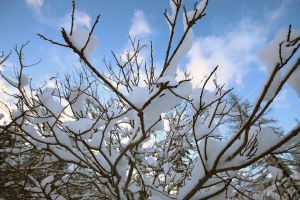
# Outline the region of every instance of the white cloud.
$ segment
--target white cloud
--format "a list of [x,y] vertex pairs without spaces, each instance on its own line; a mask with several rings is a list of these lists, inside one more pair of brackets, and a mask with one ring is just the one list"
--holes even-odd
[[26,3],[30,6],[35,8],[39,8],[42,7],[43,3],[44,5],[44,0],[26,0]]
[[129,34],[131,37],[135,37],[140,36],[138,37],[145,36],[151,33],[151,31],[149,23],[147,22],[143,11],[139,10],[136,10],[134,13],[134,17],[133,17],[131,26],[130,27]]
[[275,98],[273,106],[275,107],[273,108],[282,109],[290,108],[290,106],[291,106],[288,100],[289,99],[289,95],[288,90],[283,90],[283,92],[282,90],[276,98]]
[[[75,10],[75,12],[74,27],[79,26],[83,26],[87,28],[87,29],[91,29],[91,18],[87,13],[77,10]],[[60,27],[63,27],[67,29],[68,30],[70,30],[71,24],[71,13],[67,13],[64,18],[61,19]]]
[[[2,113],[5,117],[1,119],[0,120],[0,124],[4,122],[7,118],[8,114],[9,114],[7,109],[5,105],[10,105],[9,102],[9,96],[4,93],[7,92],[11,92],[15,90],[15,88],[13,88],[6,83],[5,79],[4,79],[0,76],[1,77],[0,80],[0,116]],[[7,59],[5,62],[0,65],[0,72],[4,72],[2,71],[8,68],[6,67],[12,68],[14,65],[10,62]]]
[[[266,14],[264,19],[260,21],[249,18],[243,18],[238,23],[231,27],[231,31],[217,35],[197,38],[188,54],[189,61],[187,67],[193,78],[193,85],[197,86],[201,85],[201,81],[208,76],[215,66],[219,65],[217,72],[217,79],[219,83],[233,84],[242,85],[244,76],[252,70],[258,70],[253,66],[257,67],[261,63],[258,56],[259,49],[266,44],[269,35],[274,24],[283,13],[284,6],[280,6],[279,8]],[[213,89],[214,85],[212,81],[207,84],[208,89]]]
[[[67,13],[64,17],[60,18],[55,18],[48,16],[45,15],[43,11],[42,7],[44,3],[44,0],[26,0],[26,3],[30,6],[34,8],[33,11],[36,18],[41,24],[49,26],[55,28],[59,28],[63,27],[68,31],[70,30],[71,24],[71,13]],[[74,28],[77,26],[82,26],[88,28],[86,29],[91,29],[91,16],[86,13],[79,10],[75,10]]]
[[13,67],[14,65],[10,62],[6,60],[4,63],[0,64],[0,72],[2,72],[5,66],[6,67]]

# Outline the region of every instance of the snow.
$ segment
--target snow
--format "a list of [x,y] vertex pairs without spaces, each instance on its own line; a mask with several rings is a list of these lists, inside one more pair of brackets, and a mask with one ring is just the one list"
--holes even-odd
[[184,81],[186,82],[183,82],[174,89],[172,89],[173,92],[178,95],[184,98],[188,98],[192,92],[192,84],[188,81]]
[[190,49],[191,49],[193,40],[193,32],[191,28],[186,35],[186,36],[183,41],[181,45],[170,62],[169,65],[166,70],[164,75],[167,76],[175,77],[177,70],[179,66],[180,62],[187,54]]
[[[279,135],[274,132],[271,128],[265,127],[260,130],[260,131],[257,138],[258,144],[257,149],[257,155],[264,152],[270,148],[278,143],[281,139]],[[253,134],[255,134],[255,132],[250,133]]]
[[[169,0],[169,4],[171,9],[171,13],[168,13],[167,15],[169,19],[171,22],[172,23],[174,23],[176,11],[176,4],[172,1],[174,0]],[[167,21],[170,33],[171,31],[171,27],[172,25],[168,22],[170,21]]]
[[[263,100],[266,101],[268,101],[275,97],[276,91],[277,91],[279,86],[280,86],[281,80],[281,72],[279,71],[275,76],[273,79],[271,84],[266,94],[265,95]],[[271,70],[270,72],[268,68],[268,74],[270,77],[272,72]],[[267,78],[266,81],[267,82],[269,78]]]
[[[241,164],[250,158],[246,156],[248,153],[251,154],[255,152],[254,156],[259,156],[263,153],[270,149],[270,148],[278,143],[282,138],[271,129],[272,128],[267,127],[251,126],[251,127],[248,133],[248,145],[251,144],[251,147],[255,148],[253,150],[249,145],[247,150],[243,152],[243,155],[237,155],[234,159],[227,162],[223,161],[223,166],[221,167],[230,167],[237,166]],[[240,147],[244,141],[245,135],[245,131],[240,138],[227,150],[223,157],[223,158],[227,158],[228,157]]]
[[66,200],[62,195],[56,194],[51,194],[51,199],[54,200]]
[[26,86],[27,84],[28,86],[29,81],[27,76],[24,74],[22,74],[20,80],[20,87],[22,88]]
[[43,145],[38,143],[40,142],[51,144],[54,144],[56,142],[54,138],[52,137],[45,137],[40,134],[37,129],[37,126],[32,124],[23,123],[22,126],[22,130],[31,137],[27,139],[30,140],[34,143],[32,144],[41,145],[41,146]]
[[147,87],[136,86],[131,89],[133,90],[129,92],[127,96],[128,100],[136,106],[136,107],[141,108],[147,101],[155,92],[148,89],[148,87]]
[[[300,134],[297,134],[297,135],[293,137],[289,140],[283,145],[274,152],[281,152],[285,150],[293,147],[298,143],[300,142]],[[299,125],[297,125],[292,129],[291,130],[291,131],[284,136],[283,137],[287,136],[297,128],[300,126],[300,123],[297,124]]]
[[19,79],[16,81],[9,79],[11,78],[5,77],[11,85],[17,88],[19,87],[19,83],[20,84],[20,88],[24,88],[27,84],[28,86],[29,81],[28,77],[24,74],[23,73],[19,76],[21,77],[16,77]]
[[208,117],[204,120],[198,117],[195,123],[195,127],[194,128],[197,141],[198,140],[209,134],[209,136],[213,136],[220,135],[219,129],[215,127],[215,125],[212,121],[210,128],[209,125],[209,117]]
[[177,78],[175,78],[171,76],[163,76],[156,82],[159,83],[167,83],[168,86],[174,86],[178,85],[178,83],[176,79]]
[[163,130],[167,132],[169,132],[171,129],[169,120],[165,117],[164,118],[162,113],[162,118],[161,116],[163,123]]
[[146,158],[146,162],[151,166],[157,166],[157,163],[155,158],[151,156],[150,156]]
[[268,166],[268,169],[274,179],[275,181],[275,179],[279,180],[283,178],[283,174],[282,170],[276,167],[272,166]]
[[191,175],[190,179],[186,181],[185,185],[181,188],[180,187],[179,193],[177,197],[177,199],[182,199],[185,195],[189,193],[189,192],[197,183],[205,174],[203,166],[201,163],[200,159],[198,159],[195,163],[191,173]]
[[26,190],[33,193],[41,193],[42,191],[42,189],[37,187],[24,187],[24,190]]
[[118,163],[116,168],[118,172],[121,177],[120,181],[124,184],[126,183],[127,177],[127,172],[129,168],[128,162],[127,157],[126,159],[123,155]]
[[[274,39],[260,51],[260,56],[261,60],[265,63],[268,76],[270,77],[272,72],[274,71],[275,66],[277,66],[277,64],[285,63],[291,56],[295,48],[294,46],[290,46],[288,41],[286,41],[287,39],[288,30],[285,29],[278,32],[278,33]],[[281,76],[281,72],[279,71],[274,78],[272,83],[265,97],[264,96],[264,101],[268,101],[272,99],[273,98],[278,87],[282,79]],[[300,93],[300,88],[298,82],[299,84],[299,78],[295,78],[300,76],[300,74],[298,68],[294,75],[289,79],[289,83],[297,92],[299,96]],[[297,32],[292,32],[291,36],[291,40],[292,40],[297,37],[298,36],[296,36],[299,31],[295,31]]]
[[71,139],[66,132],[62,131],[56,127],[52,128],[54,129],[55,137],[56,135],[57,141],[58,143],[64,146],[70,147],[72,146],[72,142]]
[[[282,31],[277,34],[277,36],[270,43],[263,48],[261,50],[259,54],[261,60],[265,63],[268,76],[269,77],[270,77],[272,72],[273,72],[275,67],[279,62],[280,64],[279,47],[279,43],[283,41],[285,41],[284,40],[286,36],[286,31]],[[268,101],[273,98],[281,80],[281,76],[279,72],[275,77],[267,93],[264,98],[265,101]],[[267,77],[266,82],[267,82],[269,78],[268,79]]]
[[[151,126],[161,117],[161,113],[167,113],[171,109],[182,102],[183,100],[180,98],[176,96],[171,92],[168,90],[164,90],[161,94],[153,100],[152,101],[150,105],[146,107],[144,111],[144,116],[146,128]],[[192,90],[192,88],[191,83],[187,82],[182,82],[177,88],[173,89],[171,89],[174,93],[184,98],[187,98],[190,94]],[[157,129],[163,129],[164,127],[162,123],[161,122],[161,126],[156,126]]]
[[75,121],[66,121],[64,124],[65,128],[66,126],[72,133],[77,134],[81,134],[90,130],[91,130],[95,122],[96,121],[91,119],[85,118],[81,118]]
[[208,0],[202,0],[201,2],[197,4],[196,9],[197,10],[192,10],[187,12],[186,14],[187,16],[187,20],[185,15],[185,13],[183,18],[184,26],[184,30],[186,30],[187,26],[187,25],[186,21],[190,22],[192,20],[197,18],[204,12],[205,6],[206,5]]
[[99,131],[94,133],[93,132],[92,138],[87,141],[89,142],[87,142],[90,147],[97,149],[100,147],[102,137],[103,133]]
[[284,41],[286,40],[287,32],[287,30],[281,30],[271,42],[263,48],[261,50],[259,54],[260,57],[262,61],[266,64],[266,68],[271,70],[269,71],[272,71],[278,62],[279,63],[280,63],[279,48],[279,44]]
[[205,6],[208,2],[208,0],[203,0],[197,5],[196,9],[197,7],[197,14],[195,15],[197,15],[201,14],[204,10]]
[[43,161],[42,161],[44,164],[53,163],[58,161],[58,158],[53,155],[49,156],[47,154],[43,159]]
[[170,167],[169,163],[164,163],[162,166],[163,171],[165,175],[169,172],[170,168]]
[[82,92],[87,88],[85,86],[81,85],[79,86],[72,86],[70,90],[69,96],[69,100],[68,98],[71,108],[71,109],[75,117],[84,117],[86,114],[85,106],[86,104],[86,99],[88,98],[86,94]]
[[[200,107],[200,101],[201,100],[202,107],[203,106],[208,105],[212,102],[218,99],[221,95],[216,95],[216,91],[210,91],[205,89],[199,88],[194,88],[191,95],[193,105],[194,105],[196,109],[199,109]],[[200,99],[201,95],[202,90],[203,90],[202,97],[201,99]]]
[[300,65],[298,65],[296,70],[294,72],[290,77],[288,80],[288,84],[290,84],[296,92],[299,98],[300,98]]
[[42,92],[37,94],[38,97],[40,101],[54,116],[58,117],[61,112],[62,112],[64,107],[55,99],[54,98],[54,91],[56,91],[52,88],[45,88]]
[[41,181],[41,186],[44,188],[47,184],[51,183],[54,179],[54,176],[51,175],[45,178]]
[[[209,137],[199,141],[198,144],[199,148],[203,158],[205,158],[207,155],[207,159],[205,163],[206,167],[210,169],[214,166],[215,161],[217,157],[222,150],[226,144],[226,141],[224,140],[220,140]],[[205,153],[206,151],[206,155]]]
[[0,113],[0,121],[3,117],[4,119],[4,114]]
[[[191,82],[186,81],[178,85],[174,88],[170,89],[172,91],[166,90],[162,91],[159,95],[152,99],[150,104],[144,109],[144,118],[146,129],[150,127],[157,121],[160,119],[162,113],[167,113],[171,109],[182,102],[182,99],[177,96],[178,95],[186,99],[190,94],[192,90]],[[156,87],[151,90],[147,87],[135,86],[126,96],[129,101],[139,108],[142,108],[146,102],[158,92],[159,88]],[[164,124],[161,122],[152,128],[160,129],[164,129]],[[174,84],[175,80],[167,76],[167,78],[163,78],[163,82],[165,80],[169,81],[171,79]],[[136,121],[136,112],[134,118]],[[138,140],[139,135],[136,136]],[[177,95],[172,94],[174,93]]]
[[157,191],[153,190],[151,190],[152,196],[151,194],[150,200],[170,200],[170,198],[165,195],[164,195],[161,193]]
[[67,150],[58,146],[59,145],[49,145],[49,148],[56,156],[65,161],[73,162],[77,163],[80,160],[71,153]]
[[[73,31],[72,36],[69,36],[69,38],[73,45],[79,50],[81,50],[85,45],[87,41],[89,35],[89,31],[86,30],[79,26],[78,26],[73,29]],[[89,42],[86,47],[84,51],[84,54],[87,55],[91,54],[96,49],[98,45],[98,41],[96,37],[92,35],[91,36]]]
[[5,183],[4,186],[5,187],[9,186],[14,184],[14,181],[9,181]]

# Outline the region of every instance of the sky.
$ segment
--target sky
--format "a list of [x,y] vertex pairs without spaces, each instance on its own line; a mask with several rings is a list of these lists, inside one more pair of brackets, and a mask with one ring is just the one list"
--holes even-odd
[[[215,66],[220,65],[217,74],[219,82],[225,83],[228,88],[234,87],[234,92],[244,100],[248,100],[253,103],[267,76],[264,63],[260,60],[259,53],[261,48],[265,46],[275,37],[278,31],[288,28],[291,23],[294,29],[300,29],[300,0],[253,0],[249,1],[233,0],[210,0],[205,17],[193,27],[194,34],[192,47],[180,67],[189,70],[193,77],[193,85],[197,85],[205,74],[209,73]],[[25,62],[29,64],[41,61],[38,65],[27,69],[25,73],[30,76],[36,84],[42,83],[57,75],[62,76],[78,67],[78,58],[69,50],[52,45],[40,39],[36,34],[40,33],[52,39],[62,42],[60,31],[61,27],[69,28],[71,9],[71,0],[0,0],[0,22],[1,26],[0,49],[7,53],[15,47],[30,41],[25,50]],[[149,44],[150,40],[153,42],[155,63],[161,67],[167,45],[169,30],[163,15],[166,8],[170,11],[168,0],[130,0],[124,1],[118,0],[76,0],[76,24],[90,30],[97,15],[101,15],[99,23],[94,34],[97,38],[98,46],[96,50],[90,57],[91,62],[101,71],[104,59],[112,61],[111,51],[122,52],[129,46],[128,36],[134,36]],[[286,85],[273,104],[270,115],[278,119],[278,123],[284,130],[288,130],[295,125],[295,118],[300,119],[300,101],[293,89],[288,85]],[[0,70],[8,73],[17,65],[16,56],[13,54]],[[191,8],[195,1],[185,0],[187,8]],[[178,23],[177,33],[182,33],[182,24]],[[177,34],[174,39],[179,39]],[[0,80],[0,84],[4,82]]]

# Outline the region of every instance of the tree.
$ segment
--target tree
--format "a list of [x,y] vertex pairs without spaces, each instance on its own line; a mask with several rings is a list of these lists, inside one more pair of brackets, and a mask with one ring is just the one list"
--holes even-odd
[[[284,151],[278,152],[273,152],[245,169],[239,171],[236,186],[237,193],[235,195],[240,198],[244,197],[251,198],[249,197],[257,198],[262,195],[264,198],[285,199],[295,199],[299,198],[299,181],[296,177],[299,170],[295,168],[297,160],[293,157],[297,156],[297,146],[290,148]],[[232,118],[233,125],[231,126],[232,131],[236,131],[240,129],[243,124],[243,122],[250,114],[251,110],[251,106],[248,101],[242,102],[236,95],[232,95],[232,100],[235,105],[234,111],[240,113]],[[268,125],[273,131],[279,135],[283,135],[283,132],[280,128],[276,127],[276,120],[267,118],[264,114],[258,121],[259,126],[264,126]]]
[[[95,48],[93,32],[101,16],[98,16],[90,31],[74,26],[75,1],[73,1],[73,10],[70,30],[61,29],[63,42],[54,41],[41,34],[38,34],[43,40],[70,50],[79,57],[82,68],[74,78],[68,75],[62,80],[56,77],[52,78],[54,86],[34,87],[24,72],[29,65],[24,64],[23,51],[27,44],[15,49],[20,65],[15,80],[1,73],[2,77],[18,92],[10,94],[14,107],[9,109],[9,123],[0,126],[1,140],[5,142],[0,146],[1,159],[0,170],[6,180],[1,180],[1,187],[19,192],[22,199],[29,196],[34,199],[214,199],[237,198],[241,194],[243,198],[258,199],[253,193],[247,191],[243,184],[251,179],[245,173],[252,173],[252,177],[261,172],[255,167],[276,153],[294,149],[299,140],[300,124],[281,136],[263,118],[273,101],[288,80],[299,94],[299,86],[294,82],[298,80],[300,58],[297,52],[300,46],[300,36],[295,34],[290,26],[286,33],[282,33],[261,53],[269,66],[269,76],[253,107],[241,105],[239,101],[231,95],[233,91],[213,80],[218,65],[204,81],[201,88],[192,88],[191,78],[187,72],[184,77],[176,76],[177,66],[191,45],[192,27],[204,17],[208,1],[203,0],[195,4],[193,9],[189,11],[184,7],[182,0],[170,0],[171,13],[164,12],[170,31],[163,67],[155,66],[152,42],[148,47],[135,38],[131,39],[132,49],[124,54],[113,54],[117,66],[112,66],[106,61],[107,73],[100,72],[91,62],[88,55]],[[174,30],[183,11],[184,30],[180,33]],[[140,60],[140,50],[149,50],[150,61]],[[269,197],[286,198],[275,190],[269,190]],[[206,90],[206,84],[212,80],[215,84],[214,91]],[[174,33],[180,34],[179,40],[175,42]],[[9,57],[3,54],[1,64]],[[226,127],[234,127],[233,131],[227,131]],[[249,171],[253,165],[255,170]]]

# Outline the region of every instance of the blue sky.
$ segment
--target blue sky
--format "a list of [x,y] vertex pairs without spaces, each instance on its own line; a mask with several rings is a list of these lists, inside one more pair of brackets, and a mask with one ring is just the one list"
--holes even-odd
[[[264,65],[259,58],[259,50],[269,42],[280,29],[287,28],[290,23],[296,29],[300,29],[299,12],[300,0],[254,0],[250,1],[232,0],[210,0],[206,17],[194,27],[194,40],[192,48],[184,62],[180,64],[184,67],[189,68],[193,75],[196,83],[204,74],[209,72],[217,63],[220,67],[218,74],[219,79],[230,87],[235,87],[234,91],[243,98],[253,102],[266,76]],[[60,37],[60,27],[68,24],[69,17],[71,10],[71,0],[0,0],[0,21],[1,27],[0,50],[8,52],[16,45],[31,41],[25,52],[26,63],[32,63],[41,60],[39,65],[25,71],[34,81],[39,83],[57,74],[62,75],[73,70],[78,64],[78,58],[69,51],[49,44],[39,39],[36,34],[41,33],[55,40],[62,41]],[[154,53],[157,65],[161,64],[166,49],[169,30],[163,15],[164,10],[169,7],[169,0],[129,0],[125,1],[117,0],[77,0],[77,17],[79,25],[90,27],[98,14],[102,15],[95,33],[99,41],[98,49],[91,55],[92,62],[101,70],[105,56],[108,60],[112,57],[110,51],[123,51],[128,45],[128,33],[133,33],[147,43],[152,40],[155,49]],[[279,125],[287,129],[293,126],[296,118],[300,119],[300,101],[296,94],[291,87],[286,86],[280,94],[273,106],[272,115],[279,119]],[[12,55],[4,68],[5,72],[11,69],[10,65],[16,64],[16,57]],[[187,8],[191,7],[194,1],[187,0]],[[182,28],[180,23],[178,31]]]

